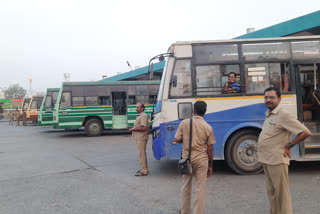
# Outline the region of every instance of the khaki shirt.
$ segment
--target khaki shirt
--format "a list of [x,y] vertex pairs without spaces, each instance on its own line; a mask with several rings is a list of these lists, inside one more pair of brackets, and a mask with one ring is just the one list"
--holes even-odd
[[[199,116],[194,116],[192,124],[192,135],[191,158],[191,163],[193,163],[204,160],[208,160],[207,149],[207,145],[216,143],[213,130],[211,126],[203,120],[203,117]],[[190,119],[184,119],[180,124],[176,133],[175,138],[180,140],[181,138],[183,143],[182,154],[182,158],[188,158],[189,154],[189,141],[190,123]]]
[[147,127],[147,130],[145,131],[133,131],[133,138],[136,140],[148,140],[149,128],[149,123],[147,114],[145,112],[141,112],[136,118],[134,125],[134,128],[145,126],[143,127]]
[[264,122],[263,126],[262,131],[259,136],[258,143],[258,160],[263,163],[271,165],[277,165],[283,163],[289,165],[290,161],[290,157],[284,157],[284,153],[285,147],[291,140],[292,134],[296,135],[308,129],[304,125],[297,120],[294,116],[285,111],[285,109],[279,104],[276,108],[271,111],[271,113],[269,109],[266,113],[267,116]]

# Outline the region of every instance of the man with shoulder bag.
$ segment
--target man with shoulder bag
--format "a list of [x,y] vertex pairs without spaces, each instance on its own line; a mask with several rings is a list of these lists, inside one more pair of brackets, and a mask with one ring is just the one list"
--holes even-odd
[[212,127],[202,119],[207,109],[207,104],[203,101],[197,101],[194,105],[194,115],[192,119],[186,119],[181,122],[175,136],[175,141],[178,143],[183,143],[182,148],[182,160],[179,161],[186,163],[183,165],[188,165],[188,171],[183,175],[182,194],[182,201],[181,214],[185,214],[190,213],[191,206],[192,179],[194,175],[196,188],[193,209],[193,214],[203,214],[205,207],[205,194],[207,177],[212,176],[213,160],[213,144],[216,143]]

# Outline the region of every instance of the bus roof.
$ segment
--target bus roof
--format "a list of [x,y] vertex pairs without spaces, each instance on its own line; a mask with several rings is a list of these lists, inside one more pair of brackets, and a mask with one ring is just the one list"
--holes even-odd
[[60,89],[61,88],[47,88],[47,92],[58,92]]
[[289,35],[295,36],[295,34],[300,34],[307,33],[304,35],[319,35],[320,31],[320,10],[318,10],[318,11],[301,16],[281,23],[277,24],[252,32],[237,37],[234,39],[256,38],[280,37],[287,36],[291,36]]
[[184,45],[199,44],[218,43],[235,43],[250,42],[254,42],[273,41],[277,41],[296,40],[315,39],[320,39],[320,36],[316,35],[317,36],[304,36],[286,37],[281,37],[265,38],[261,38],[245,39],[241,39],[223,40],[205,40],[201,41],[197,40],[193,41],[176,41],[178,42],[171,44],[174,45]]
[[101,81],[97,82],[91,81],[93,82],[63,82],[63,86],[79,86],[84,85],[82,86],[89,85],[95,85],[97,86],[102,85],[100,86],[109,85],[149,85],[160,84],[160,81],[156,80],[152,81],[107,81],[103,82]]

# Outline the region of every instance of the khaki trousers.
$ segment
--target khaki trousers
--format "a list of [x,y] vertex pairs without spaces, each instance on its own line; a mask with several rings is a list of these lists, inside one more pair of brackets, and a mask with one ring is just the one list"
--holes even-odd
[[263,164],[264,171],[266,176],[266,180],[268,196],[270,207],[270,214],[292,214],[292,205],[289,187],[288,174],[288,166],[287,164],[283,164],[273,165]]
[[20,124],[20,118],[16,118],[16,126],[19,126]]
[[146,152],[146,147],[148,139],[138,139],[140,140],[136,140],[136,142],[139,153],[140,169],[142,173],[148,173],[147,159]]
[[204,161],[200,161],[191,165],[191,173],[188,175],[183,175],[182,194],[182,207],[181,209],[182,213],[190,213],[191,205],[192,182],[192,178],[194,175],[195,179],[195,183],[196,187],[195,192],[195,198],[193,206],[193,214],[202,214],[204,213],[205,205],[205,198],[206,186],[207,176],[208,166],[208,162],[209,161],[205,160]]

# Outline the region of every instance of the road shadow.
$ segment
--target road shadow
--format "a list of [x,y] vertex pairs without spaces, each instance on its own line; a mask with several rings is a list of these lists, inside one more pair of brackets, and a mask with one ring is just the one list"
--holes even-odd
[[[153,170],[153,174],[167,176],[172,176],[179,175],[177,167],[177,164],[178,160],[159,160],[161,161],[153,160],[155,161],[151,161],[151,166]],[[316,173],[320,173],[320,161],[306,161],[302,162],[298,161],[291,161],[289,168],[289,172],[292,173],[296,174],[311,173],[309,172]],[[225,176],[225,175],[232,176],[232,175],[237,176],[243,176],[236,173],[231,169],[227,165],[226,161],[222,160],[215,160],[214,162],[213,173],[214,174]],[[263,172],[260,173],[263,174]],[[250,175],[253,176],[255,175]]]
[[[162,176],[175,176],[179,175],[177,164],[178,160],[162,160],[158,161],[156,160],[152,160],[150,164],[150,168],[152,172],[152,174]],[[213,174],[228,175],[236,175],[227,165],[225,161],[221,160],[216,160],[214,161]]]
[[308,172],[309,173],[311,172],[320,173],[320,161],[292,161],[290,162],[289,171],[291,173],[304,173]]
[[[60,133],[64,133],[64,134],[57,137],[66,138],[71,138],[82,137],[95,138],[99,138],[109,136],[115,136],[119,135],[120,136],[131,135],[131,132],[127,130],[104,130],[103,134],[101,136],[93,137],[89,137],[83,129],[78,129],[80,130],[59,130]],[[49,129],[48,133],[51,133]]]

